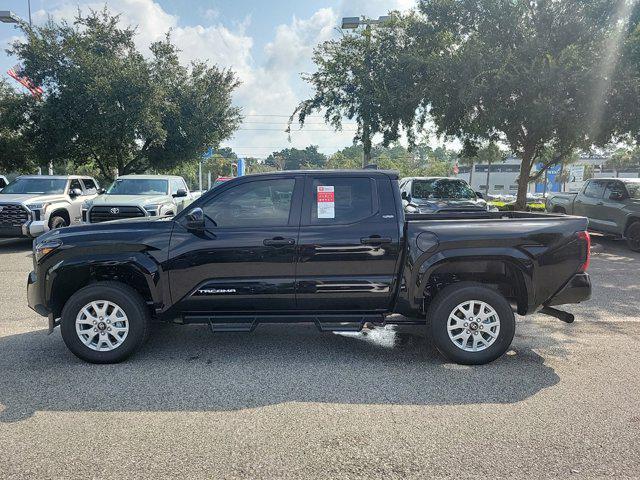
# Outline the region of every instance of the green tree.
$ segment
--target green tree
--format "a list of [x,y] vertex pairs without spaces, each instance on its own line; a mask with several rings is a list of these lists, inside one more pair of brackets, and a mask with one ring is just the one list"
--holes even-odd
[[280,170],[290,170],[324,168],[327,161],[327,157],[318,151],[318,146],[310,145],[304,149],[290,148],[284,149],[278,152],[274,152],[268,156],[264,163],[268,166]]
[[361,142],[363,149],[362,166],[372,163],[373,135],[382,134],[384,146],[398,139],[402,130],[406,131],[411,143],[415,138],[416,132],[424,123],[426,113],[414,106],[423,93],[408,87],[415,85],[422,73],[419,69],[420,63],[408,60],[402,55],[416,40],[416,36],[411,34],[411,18],[394,15],[390,21],[374,29],[369,27],[345,34],[340,39],[326,41],[314,49],[313,60],[317,68],[316,73],[302,76],[314,89],[312,96],[299,104],[291,117],[291,121],[297,116],[302,127],[308,115],[318,111],[324,112],[325,121],[340,131],[343,118],[356,121],[358,128],[353,141]]
[[[615,61],[607,47],[613,45],[624,19],[618,2],[607,0],[562,0],[533,2],[529,0],[498,1],[494,0],[422,0],[419,5],[422,16],[418,21],[426,33],[419,47],[406,55],[423,57],[426,74],[415,87],[423,91],[438,133],[477,142],[486,139],[500,139],[521,162],[516,209],[525,208],[527,185],[542,176],[546,170],[579,146],[586,148],[595,142],[603,142],[610,136],[612,125],[597,121],[610,92],[608,81],[612,71],[601,67]],[[532,174],[532,167],[539,161],[545,148],[552,148],[558,155],[544,162],[543,167]],[[434,37],[449,43],[447,49],[433,42]]]
[[179,63],[176,48],[168,38],[152,45],[150,58],[146,58],[134,47],[135,28],[119,26],[119,18],[105,11],[92,12],[86,16],[79,14],[73,23],[49,21],[41,27],[20,26],[28,38],[26,42],[16,41],[8,52],[18,57],[24,67],[24,73],[44,88],[45,93],[39,102],[31,102],[25,113],[27,120],[23,136],[33,147],[34,154],[41,163],[50,159],[60,163],[70,160],[77,165],[93,162],[105,177],[156,169],[169,169],[186,160],[195,158],[209,146],[216,146],[231,135],[241,121],[239,110],[231,104],[231,94],[239,84],[233,72],[199,62],[187,67]]
[[0,170],[5,172],[12,171],[23,173],[32,173],[37,166],[29,143],[25,141],[24,132],[28,125],[28,121],[23,112],[29,109],[34,100],[32,97],[18,93],[5,81],[0,79]]
[[618,148],[605,163],[605,167],[613,169],[616,173],[616,177],[618,177],[620,172],[634,170],[640,167],[640,149]]

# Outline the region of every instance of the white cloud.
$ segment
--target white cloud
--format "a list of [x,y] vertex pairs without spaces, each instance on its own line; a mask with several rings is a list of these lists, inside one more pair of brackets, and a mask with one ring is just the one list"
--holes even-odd
[[[345,0],[338,9],[321,8],[308,18],[293,17],[289,23],[275,26],[273,39],[266,44],[258,56],[261,60],[257,64],[251,51],[255,48],[254,39],[249,35],[250,18],[228,27],[219,22],[219,10],[209,9],[203,12],[203,18],[212,25],[182,25],[178,16],[169,14],[155,0],[108,0],[108,10],[120,14],[123,25],[135,25],[138,29],[136,44],[141,51],[146,51],[151,42],[162,39],[169,30],[173,41],[181,50],[181,61],[206,60],[213,64],[234,69],[242,82],[234,100],[243,110],[247,122],[228,144],[247,156],[263,157],[275,150],[289,146],[304,147],[311,143],[319,145],[326,154],[350,144],[353,136],[353,125],[347,126],[345,132],[334,132],[324,125],[308,125],[302,132],[292,132],[292,145],[287,143],[287,135],[283,132],[287,119],[299,102],[311,93],[310,88],[300,79],[300,72],[313,70],[311,55],[315,45],[334,36],[341,16],[357,15],[380,16],[391,10],[412,8],[416,0]],[[63,0],[47,11],[39,11],[34,14],[35,22],[43,22],[48,14],[57,19],[73,19],[79,9],[86,13],[88,9],[101,10],[105,5],[104,0],[79,2]],[[257,130],[258,128],[274,129],[278,131]],[[314,119],[313,123],[320,123],[323,119]],[[257,114],[272,116],[256,117]]]

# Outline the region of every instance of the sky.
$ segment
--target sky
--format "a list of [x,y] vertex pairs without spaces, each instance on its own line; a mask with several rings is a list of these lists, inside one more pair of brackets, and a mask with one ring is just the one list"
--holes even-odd
[[[274,151],[289,147],[303,148],[311,144],[318,145],[321,151],[328,154],[351,144],[356,124],[347,122],[342,132],[334,132],[320,116],[309,118],[301,132],[294,125],[290,143],[285,131],[287,119],[299,102],[310,95],[311,89],[300,77],[301,72],[312,72],[314,68],[311,58],[313,47],[322,41],[339,36],[338,28],[341,17],[365,15],[374,18],[394,10],[405,10],[415,6],[415,0],[209,0],[44,0],[31,0],[32,19],[35,24],[44,22],[50,16],[56,19],[72,19],[78,10],[101,9],[106,5],[114,13],[120,14],[122,23],[137,26],[139,34],[136,41],[141,51],[146,52],[150,43],[161,38],[171,29],[173,42],[181,49],[181,60],[186,63],[197,59],[233,69],[242,83],[234,97],[234,104],[241,107],[245,120],[239,131],[221,146],[231,146],[240,156],[264,158]],[[12,25],[0,23],[0,74],[11,80],[5,71],[18,62],[4,51],[9,42],[18,38],[18,32]],[[28,19],[27,0],[0,0],[0,10],[10,10],[23,18]]]

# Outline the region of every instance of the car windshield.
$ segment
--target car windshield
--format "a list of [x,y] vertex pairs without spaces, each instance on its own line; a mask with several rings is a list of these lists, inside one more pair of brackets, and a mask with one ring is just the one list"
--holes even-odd
[[416,199],[476,199],[475,192],[471,189],[467,183],[461,180],[449,179],[434,179],[430,180],[419,180],[413,182],[412,191],[412,197]]
[[168,195],[168,180],[158,179],[118,179],[107,189],[107,194],[116,195]]
[[633,199],[640,199],[640,182],[632,182],[634,183],[628,182],[630,183],[626,183],[626,187],[629,194],[629,197]]
[[65,179],[42,177],[44,178],[19,178],[8,184],[0,193],[1,194],[63,194],[66,186],[67,180]]

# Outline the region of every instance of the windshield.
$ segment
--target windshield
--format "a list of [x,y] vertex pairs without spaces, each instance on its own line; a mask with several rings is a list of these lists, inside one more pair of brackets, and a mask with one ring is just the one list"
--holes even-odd
[[640,183],[634,183],[626,183],[626,187],[630,198],[635,199],[640,199]]
[[8,184],[0,193],[1,194],[62,194],[64,193],[67,181],[66,179],[44,178],[19,178]]
[[107,189],[107,194],[116,195],[168,195],[168,180],[158,179],[118,179]]
[[445,179],[435,179],[431,180],[422,180],[414,181],[412,188],[412,197],[416,199],[469,199],[476,200],[475,192],[469,187],[467,183],[461,180]]

